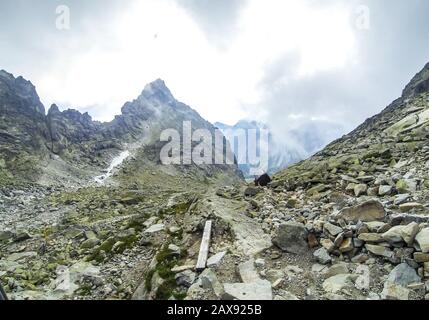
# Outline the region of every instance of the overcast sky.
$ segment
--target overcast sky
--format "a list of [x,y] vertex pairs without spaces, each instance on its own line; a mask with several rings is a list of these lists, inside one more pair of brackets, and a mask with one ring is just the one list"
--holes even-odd
[[[124,103],[137,97],[147,83],[159,78],[163,79],[176,97],[194,108],[204,117],[213,122],[218,121],[232,124],[244,117],[269,122],[278,131],[316,123],[334,129],[326,139],[331,139],[351,130],[367,118],[377,113],[400,95],[404,86],[429,60],[429,0],[376,0],[370,1],[304,0],[60,0],[26,1],[22,0],[0,0],[0,68],[33,81],[46,108],[55,102],[63,109],[70,107],[89,112],[96,120],[109,121],[117,114]],[[56,7],[63,4],[70,8],[70,30],[57,30],[56,25]],[[365,20],[366,12],[363,6],[367,6],[370,20]]]

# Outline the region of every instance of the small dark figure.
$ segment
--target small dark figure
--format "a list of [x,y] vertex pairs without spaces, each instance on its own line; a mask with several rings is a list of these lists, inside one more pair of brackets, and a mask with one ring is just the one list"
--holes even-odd
[[254,182],[255,182],[255,186],[259,186],[266,187],[272,180],[268,174],[264,174],[257,178],[256,176]]

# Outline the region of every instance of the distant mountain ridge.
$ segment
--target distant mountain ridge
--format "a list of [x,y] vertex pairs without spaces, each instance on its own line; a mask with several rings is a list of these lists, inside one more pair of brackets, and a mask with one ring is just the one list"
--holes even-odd
[[[227,131],[238,132],[241,130],[247,130],[252,129],[258,132],[262,129],[267,130],[269,138],[268,149],[269,154],[268,159],[267,173],[273,174],[289,166],[307,158],[324,147],[328,142],[323,139],[321,132],[325,130],[325,127],[317,123],[313,123],[302,125],[294,129],[288,130],[286,136],[271,129],[268,124],[252,120],[241,120],[232,126],[219,122],[213,124],[218,128],[227,136]],[[251,165],[247,164],[239,164],[239,167],[247,178],[254,177],[249,173]],[[260,145],[257,145],[257,152],[260,153]]]

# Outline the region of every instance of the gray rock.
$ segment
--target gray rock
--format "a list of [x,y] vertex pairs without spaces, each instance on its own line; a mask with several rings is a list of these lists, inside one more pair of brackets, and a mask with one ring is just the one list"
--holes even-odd
[[324,224],[324,228],[327,232],[333,236],[336,236],[342,232],[343,232],[343,230],[342,228],[332,224],[328,222]]
[[255,268],[253,259],[249,260],[249,261],[242,263],[238,266],[239,273],[241,280],[245,283],[249,283],[256,282],[261,280],[257,271]]
[[10,231],[0,231],[0,242],[3,241],[7,241],[13,238],[14,234]]
[[81,244],[81,248],[86,249],[91,249],[98,245],[100,242],[100,240],[96,238],[91,238],[86,240]]
[[384,257],[389,259],[392,258],[393,258],[393,252],[389,249],[383,246],[366,244],[365,247],[369,252],[375,255]]
[[328,252],[325,248],[320,248],[313,253],[314,256],[318,262],[325,265],[331,262],[332,260],[332,259]]
[[263,280],[258,282],[250,283],[224,283],[224,289],[223,300],[251,300],[253,301],[258,300],[273,300],[271,284],[268,280]]
[[10,255],[6,258],[9,261],[15,262],[20,261],[26,259],[33,258],[37,257],[37,252],[31,252],[32,251],[28,252],[14,253]]
[[143,232],[147,233],[154,233],[162,231],[165,229],[165,225],[163,224],[155,224],[157,225],[153,225],[148,228]]
[[354,193],[356,197],[360,197],[361,195],[365,195],[367,193],[368,187],[366,184],[359,184],[354,187]]
[[387,185],[383,185],[379,187],[379,189],[378,193],[380,196],[384,196],[389,195],[391,194],[393,189],[392,186]]
[[411,284],[419,283],[421,282],[421,278],[417,275],[416,271],[412,268],[406,263],[402,263],[395,267],[391,272],[388,277],[387,282],[391,284],[399,285],[405,287],[406,287]]
[[200,277],[202,286],[205,289],[209,289],[213,290],[213,291],[218,298],[222,297],[224,293],[224,288],[223,286],[218,279],[215,273],[210,269],[206,269],[201,273]]
[[419,226],[417,223],[413,222],[406,226],[401,225],[399,226],[395,226],[390,229],[382,235],[383,239],[391,243],[395,243],[404,241],[405,242],[409,245],[413,243],[416,236],[419,230]]
[[210,257],[207,261],[207,267],[218,267],[220,264],[222,260],[226,254],[226,251],[222,251],[224,252],[220,252]]
[[423,253],[429,253],[429,228],[425,228],[419,232],[415,238],[415,239],[418,244],[420,248]]
[[415,202],[411,202],[407,203],[404,203],[399,206],[401,212],[408,212],[414,209],[416,209],[418,210],[423,208],[423,205],[419,203]]
[[401,286],[389,283],[386,283],[382,292],[381,297],[384,300],[408,300],[409,298],[410,290],[407,289]]
[[350,222],[356,222],[360,221],[365,222],[380,220],[384,219],[386,213],[384,208],[382,204],[378,201],[374,200],[371,200],[356,206],[343,209],[333,216],[337,219],[343,219]]
[[284,251],[291,253],[297,254],[305,252],[309,250],[307,239],[308,234],[306,229],[304,225],[300,223],[294,222],[288,222],[278,226],[272,241],[274,244]]
[[183,287],[189,288],[195,281],[196,276],[195,273],[189,270],[185,270],[185,271],[178,273],[175,276],[176,283],[180,286],[185,286]]
[[406,203],[410,198],[410,194],[400,194],[398,195],[397,195],[394,201],[395,206],[396,205],[400,205]]

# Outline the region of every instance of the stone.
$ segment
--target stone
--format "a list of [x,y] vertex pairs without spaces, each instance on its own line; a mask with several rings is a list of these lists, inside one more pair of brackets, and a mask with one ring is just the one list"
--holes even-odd
[[397,180],[396,186],[397,192],[401,194],[412,193],[416,192],[417,188],[417,181],[413,179],[402,179],[398,181]]
[[364,241],[364,242],[377,243],[383,242],[384,240],[381,234],[375,233],[363,233],[358,236],[358,239]]
[[220,252],[214,255],[209,258],[208,257],[207,263],[207,267],[218,267],[223,259],[227,252],[225,251],[221,252]]
[[281,249],[286,252],[297,254],[305,252],[309,250],[307,242],[307,237],[308,233],[304,225],[300,223],[294,222],[288,222],[278,226],[273,237],[272,242]]
[[367,192],[368,186],[365,184],[359,184],[354,187],[354,193],[356,197],[359,197],[366,194]]
[[210,269],[206,269],[201,273],[200,277],[202,286],[205,289],[209,289],[213,290],[213,291],[218,298],[222,297],[224,293],[224,288],[220,281],[218,279],[215,273]]
[[372,233],[377,233],[386,226],[386,223],[378,221],[370,221],[372,222],[367,222],[363,224],[368,228],[368,231]]
[[168,229],[170,234],[175,234],[182,230],[182,229],[176,226],[172,226]]
[[0,242],[5,241],[7,241],[13,238],[14,234],[10,231],[0,231]]
[[325,223],[324,228],[327,232],[333,236],[336,236],[342,232],[343,230],[342,228],[332,224],[328,222],[329,223]]
[[419,203],[415,202],[408,202],[410,203],[405,203],[400,205],[399,207],[402,213],[403,212],[408,212],[414,209],[418,210],[423,208],[423,205]]
[[224,283],[224,289],[223,300],[249,300],[253,301],[262,300],[273,300],[271,283],[266,280],[250,283]]
[[246,283],[250,283],[260,281],[261,279],[254,265],[254,260],[252,259],[248,261],[240,264],[238,267],[239,274],[242,282]]
[[97,236],[94,231],[90,230],[84,232],[86,239],[97,239]]
[[401,286],[389,283],[386,283],[382,292],[381,297],[384,300],[408,300],[409,298],[410,290]]
[[419,226],[417,223],[413,222],[408,225],[404,226],[404,225],[395,226],[390,229],[382,235],[383,239],[391,243],[395,243],[403,241],[410,245],[413,243],[416,236],[419,230]]
[[322,239],[321,238],[320,243],[323,247],[324,248],[329,252],[332,252],[335,248],[335,246],[333,242],[329,239]]
[[347,274],[350,272],[346,263],[341,262],[331,266],[326,272],[325,274],[324,274],[327,279],[336,275],[343,274]]
[[307,241],[310,248],[314,248],[319,246],[319,243],[317,237],[314,233],[309,233],[308,236]]
[[392,186],[386,185],[382,185],[379,187],[378,194],[380,196],[384,196],[389,195],[391,194],[393,189]]
[[411,197],[410,194],[400,194],[395,197],[394,204],[399,206],[400,205],[406,203],[410,198]]
[[20,261],[25,259],[34,258],[38,256],[37,252],[28,251],[30,252],[26,252],[14,253],[8,256],[6,259],[9,261],[15,262]]
[[325,291],[329,293],[336,293],[341,291],[344,289],[349,289],[353,287],[354,283],[352,282],[353,276],[350,274],[338,274],[327,279],[323,282],[322,286]]
[[185,265],[181,266],[176,266],[171,269],[171,272],[176,273],[182,272],[186,270],[191,270],[195,268],[195,265]]
[[170,251],[172,255],[179,256],[180,256],[181,252],[181,251],[180,247],[174,244],[169,244],[168,246],[168,250]]
[[255,266],[258,267],[263,268],[265,265],[265,260],[261,258],[259,258],[255,260]]
[[359,275],[356,279],[355,282],[355,287],[359,290],[369,290],[370,288],[370,270],[368,266],[364,265],[359,265],[356,269],[355,273]]
[[312,265],[311,271],[317,273],[325,272],[326,271],[328,267],[326,265],[322,265],[322,264],[317,263]]
[[100,272],[100,269],[87,262],[77,262],[69,268],[65,266],[58,266],[56,271],[57,275],[57,278],[51,282],[51,288],[53,288],[53,293],[57,298],[61,298],[68,297],[74,293],[79,287],[79,285],[83,280],[92,282],[90,283],[101,285],[102,281],[101,277],[99,276]]
[[337,219],[343,219],[349,222],[356,222],[360,221],[365,222],[380,220],[384,219],[386,214],[385,210],[382,204],[378,201],[374,200],[369,201],[365,202],[356,206],[342,209],[342,210],[333,216]]
[[257,187],[247,187],[244,192],[244,195],[247,197],[253,197],[257,195],[258,193],[262,192],[262,189]]
[[96,238],[91,238],[86,240],[81,244],[81,248],[86,249],[91,249],[97,246],[100,242],[100,240]]
[[354,249],[353,242],[352,238],[346,238],[342,243],[339,248],[340,252],[342,253],[346,253],[352,251]]
[[165,225],[163,224],[157,224],[153,225],[148,228],[143,232],[147,233],[156,233],[164,230],[165,229]]
[[391,250],[383,246],[378,245],[374,245],[366,244],[365,247],[369,252],[375,255],[380,256],[387,258],[392,258],[394,254],[393,253]]
[[14,235],[13,240],[15,242],[21,242],[26,240],[31,239],[31,235],[27,232],[23,231],[24,232],[20,232]]
[[313,253],[313,255],[319,263],[325,265],[331,262],[332,260],[332,259],[328,252],[325,248],[320,248]]
[[429,253],[415,252],[414,255],[414,260],[419,263],[429,262]]
[[420,249],[423,253],[429,253],[429,228],[424,228],[416,235],[415,239]]
[[369,256],[366,254],[360,254],[358,255],[357,255],[350,260],[354,263],[364,263],[369,260]]
[[186,270],[176,274],[175,277],[176,282],[179,286],[183,286],[187,288],[189,288],[195,281],[196,276],[195,273],[189,270]]
[[416,270],[412,268],[406,263],[402,263],[397,266],[391,271],[386,282],[404,287],[406,287],[411,284],[419,283],[421,282],[421,278],[417,275]]

